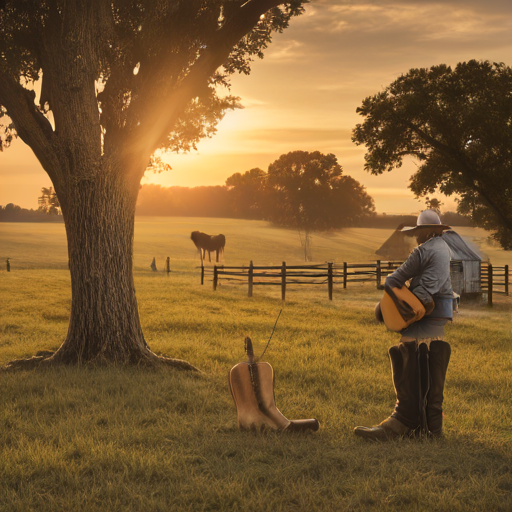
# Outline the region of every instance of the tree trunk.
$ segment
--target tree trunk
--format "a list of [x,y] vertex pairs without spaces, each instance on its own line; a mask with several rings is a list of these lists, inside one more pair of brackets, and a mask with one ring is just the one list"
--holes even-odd
[[71,316],[66,340],[55,353],[39,352],[35,357],[9,362],[3,370],[32,369],[41,365],[68,364],[107,363],[173,367],[178,369],[199,371],[196,367],[185,361],[154,354],[146,344],[140,323],[132,270],[135,207],[139,186],[138,180],[130,182],[123,173],[101,172],[89,179],[78,178],[76,174],[61,188],[66,191],[62,209],[66,228],[72,291]]
[[75,363],[98,361],[129,363],[157,359],[146,344],[140,324],[132,270],[132,262],[135,206],[138,186],[130,188],[124,177],[118,175],[100,173],[93,179],[67,183],[66,206],[63,213],[66,227],[72,291],[71,317],[67,337],[62,345],[52,358],[54,362]]

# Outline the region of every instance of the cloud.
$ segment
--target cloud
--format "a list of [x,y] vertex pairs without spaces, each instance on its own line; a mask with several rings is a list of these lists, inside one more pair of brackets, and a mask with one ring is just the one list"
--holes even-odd
[[299,128],[292,128],[288,127],[286,128],[249,130],[237,133],[235,137],[244,140],[250,140],[259,142],[270,141],[277,141],[303,143],[313,141],[339,141],[350,136],[350,130],[344,129],[321,129]]
[[294,61],[301,58],[303,54],[303,49],[304,43],[294,39],[288,41],[283,45],[279,46],[277,50],[272,51],[267,58],[270,62],[278,62],[280,63],[288,61]]
[[243,108],[245,108],[260,107],[266,105],[268,102],[262,100],[254,97],[248,97],[246,96],[242,99],[241,104]]
[[[307,52],[332,55],[348,50],[357,53],[363,46],[378,54],[402,41],[415,45],[434,40],[441,40],[448,43],[452,41],[481,44],[481,39],[490,40],[495,39],[507,41],[510,45],[510,31],[512,27],[512,2],[496,1],[485,2],[485,9],[482,1],[465,2],[453,0],[448,2],[430,2],[426,1],[414,2],[344,2],[319,0],[307,8],[307,15],[294,21],[294,28],[300,31],[306,43],[304,47]],[[407,50],[407,46],[402,46],[401,50]]]
[[368,187],[367,192],[372,196],[382,196],[405,197],[410,197],[414,194],[410,190],[406,188],[388,187]]
[[[361,151],[350,142],[350,129],[338,128],[315,129],[311,128],[296,128],[286,126],[277,128],[266,128],[238,130],[234,129],[223,133],[223,137],[202,140],[198,145],[198,154],[202,156],[210,156],[216,154],[266,154],[270,153],[279,155],[297,150],[316,151],[339,154],[342,150],[347,153],[352,150]],[[171,161],[174,157],[167,158],[173,166]]]

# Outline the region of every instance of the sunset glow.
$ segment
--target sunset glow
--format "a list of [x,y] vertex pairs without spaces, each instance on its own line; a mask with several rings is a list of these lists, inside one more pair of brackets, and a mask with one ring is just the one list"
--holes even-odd
[[[308,5],[305,15],[293,20],[289,29],[276,35],[263,60],[254,62],[250,76],[234,76],[230,93],[240,97],[244,108],[227,113],[214,137],[200,142],[196,153],[166,155],[162,158],[172,166],[172,171],[160,174],[147,173],[142,182],[171,186],[223,185],[228,176],[257,167],[264,169],[283,153],[296,150],[335,153],[345,172],[365,185],[373,198],[378,212],[405,213],[418,211],[423,206],[407,188],[408,180],[416,165],[411,161],[389,175],[374,177],[363,170],[364,149],[351,143],[351,130],[361,120],[355,111],[365,97],[376,93],[412,67],[428,67],[442,63],[452,65],[470,59],[510,62],[512,55],[512,5],[501,0],[460,2],[456,0],[445,2],[353,2],[349,4],[334,0],[318,0]],[[18,139],[9,149],[0,154],[0,204],[14,203],[26,208],[36,208],[41,187],[51,187],[51,182],[27,146]],[[455,209],[453,198],[442,198],[446,209]]]

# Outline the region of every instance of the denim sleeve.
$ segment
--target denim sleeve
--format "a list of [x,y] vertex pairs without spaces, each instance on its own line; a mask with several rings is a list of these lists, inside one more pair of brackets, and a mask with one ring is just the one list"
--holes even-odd
[[421,273],[421,255],[419,250],[415,249],[404,263],[396,270],[386,278],[385,287],[395,288],[401,288],[404,286],[405,282]]

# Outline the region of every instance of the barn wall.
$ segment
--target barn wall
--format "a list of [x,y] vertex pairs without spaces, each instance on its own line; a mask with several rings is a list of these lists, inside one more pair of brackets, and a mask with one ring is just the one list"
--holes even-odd
[[452,288],[454,292],[460,295],[464,292],[464,269],[463,262],[459,261],[452,260],[450,263],[450,272],[451,282]]
[[481,282],[480,261],[463,261],[464,271],[464,293],[481,293]]

